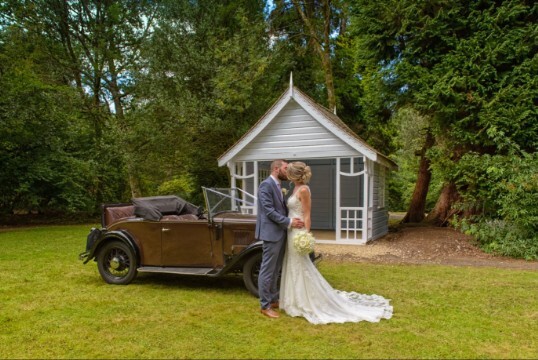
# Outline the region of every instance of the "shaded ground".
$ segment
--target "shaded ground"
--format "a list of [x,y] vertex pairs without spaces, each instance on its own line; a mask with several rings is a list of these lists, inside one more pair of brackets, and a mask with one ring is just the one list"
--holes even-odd
[[[316,244],[316,252],[323,253],[323,258],[338,261],[352,261],[391,264],[438,264],[460,266],[484,266],[533,270],[538,270],[538,261],[528,261],[492,255],[484,252],[473,244],[473,238],[463,234],[451,228],[445,228],[407,225],[403,226],[381,238],[362,246],[344,245]],[[70,218],[50,217],[36,215],[12,216],[8,218],[0,218],[0,231],[8,231],[12,228],[47,225],[58,225],[88,223],[97,223],[101,220],[87,215],[83,216],[79,215]],[[398,221],[404,216],[400,214],[391,214],[391,219]]]
[[473,239],[470,237],[450,228],[429,227],[425,226],[414,227],[406,226],[388,234],[382,238],[363,246],[316,244],[316,252],[322,253],[324,258],[339,261],[361,261],[374,263],[395,264],[438,264],[460,266],[484,266],[534,270],[538,270],[538,261],[528,261],[497,256],[485,253],[473,244]]

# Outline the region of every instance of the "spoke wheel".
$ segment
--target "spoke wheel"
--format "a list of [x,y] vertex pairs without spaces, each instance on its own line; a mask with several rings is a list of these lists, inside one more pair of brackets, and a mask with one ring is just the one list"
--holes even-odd
[[104,245],[99,252],[97,258],[98,268],[102,278],[108,283],[112,284],[123,285],[130,283],[135,278],[137,271],[136,257],[132,248],[128,245],[120,241],[113,241]]

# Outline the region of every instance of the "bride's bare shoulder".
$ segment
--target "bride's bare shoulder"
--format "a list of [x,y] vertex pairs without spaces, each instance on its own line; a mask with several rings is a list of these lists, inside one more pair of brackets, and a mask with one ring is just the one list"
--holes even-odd
[[309,185],[302,185],[298,190],[299,195],[302,196],[310,196],[310,190],[308,186]]

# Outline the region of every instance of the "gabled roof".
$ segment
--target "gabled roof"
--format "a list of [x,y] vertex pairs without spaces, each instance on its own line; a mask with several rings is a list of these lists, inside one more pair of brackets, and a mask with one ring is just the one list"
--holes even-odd
[[394,170],[398,168],[394,162],[379,152],[369,145],[355,133],[337,116],[329,110],[316,102],[307,95],[291,84],[290,86],[247,133],[246,133],[231,147],[219,157],[218,162],[219,166],[225,165],[230,161],[262,132],[292,99],[296,102],[307,112],[325,128],[352,148],[361,153],[369,159],[373,161],[378,162],[387,167]]

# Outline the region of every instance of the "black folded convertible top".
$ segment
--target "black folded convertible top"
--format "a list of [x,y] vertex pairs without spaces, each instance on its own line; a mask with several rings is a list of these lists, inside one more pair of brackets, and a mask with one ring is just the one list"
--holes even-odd
[[134,198],[130,200],[134,206],[134,213],[137,217],[141,217],[150,220],[159,221],[163,215],[176,215],[193,214],[199,216],[203,213],[202,208],[194,205],[177,196],[155,196],[151,197]]

